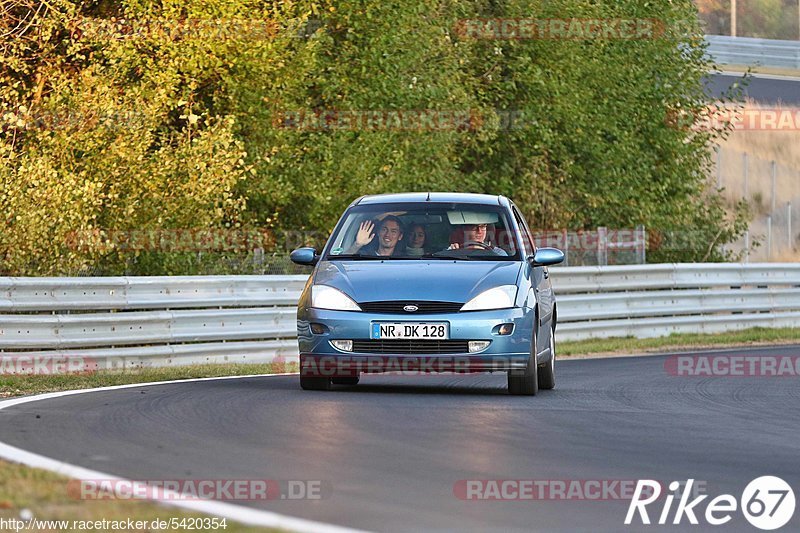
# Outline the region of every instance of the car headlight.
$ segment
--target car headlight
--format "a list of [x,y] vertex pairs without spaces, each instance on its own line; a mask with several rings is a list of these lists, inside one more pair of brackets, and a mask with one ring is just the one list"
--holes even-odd
[[466,311],[485,310],[510,308],[514,307],[515,297],[516,299],[517,286],[513,285],[504,285],[484,291],[466,303],[461,309],[461,311]]
[[321,309],[352,311],[361,311],[361,308],[348,296],[339,290],[333,287],[325,285],[313,285],[311,289],[311,307]]

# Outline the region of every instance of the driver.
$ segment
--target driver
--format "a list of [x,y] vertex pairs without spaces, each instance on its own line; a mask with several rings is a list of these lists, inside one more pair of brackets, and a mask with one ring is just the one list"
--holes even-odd
[[454,240],[451,235],[451,245],[446,249],[451,250],[465,249],[463,250],[488,250],[497,255],[504,256],[508,255],[506,251],[487,242],[488,224],[471,224],[459,226],[459,231],[453,232],[457,234],[460,233],[464,238]]

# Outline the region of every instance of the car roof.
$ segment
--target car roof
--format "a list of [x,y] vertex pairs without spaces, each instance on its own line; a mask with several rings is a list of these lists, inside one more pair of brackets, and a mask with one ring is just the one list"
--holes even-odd
[[414,192],[412,193],[394,193],[364,196],[355,201],[354,204],[361,205],[366,205],[390,203],[423,202],[454,202],[508,206],[508,201],[504,196],[470,193],[434,192]]

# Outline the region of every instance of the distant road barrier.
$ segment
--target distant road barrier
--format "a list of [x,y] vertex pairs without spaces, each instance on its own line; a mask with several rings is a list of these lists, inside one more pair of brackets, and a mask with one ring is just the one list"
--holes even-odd
[[[0,278],[0,372],[14,368],[7,361],[22,358],[53,358],[95,361],[99,367],[171,366],[198,363],[296,361],[296,303],[307,278],[303,276],[189,276],[183,277],[35,278]],[[718,332],[755,327],[800,327],[800,264],[660,264],[620,266],[551,268],[558,309],[558,339],[565,340],[627,336],[654,337],[671,334]]]
[[305,276],[178,276],[172,277],[0,278],[0,356],[16,358],[52,356],[83,359],[86,367],[95,364],[104,367],[170,366],[201,363],[244,362],[269,362],[280,356],[290,360],[297,358],[296,327],[296,303],[306,280]]
[[708,264],[665,264],[595,267],[555,268],[551,270],[558,309],[558,338],[570,340],[631,336],[641,338],[666,336],[672,333],[713,333],[757,327],[800,327],[800,264],[784,263],[741,264],[712,263]]
[[717,64],[726,65],[753,66],[757,64],[769,67],[795,69],[800,70],[800,41],[763,39],[743,37],[736,37],[712,35],[707,35],[706,40],[709,44],[708,53]]

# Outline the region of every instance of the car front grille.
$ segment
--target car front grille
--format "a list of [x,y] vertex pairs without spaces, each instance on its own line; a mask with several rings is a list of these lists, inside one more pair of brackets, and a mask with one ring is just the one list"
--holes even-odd
[[[367,312],[389,314],[401,314],[411,316],[415,314],[436,314],[458,312],[464,304],[457,302],[429,301],[374,301],[372,302],[362,302],[358,304],[363,311]],[[418,307],[417,311],[411,312],[405,311],[404,306],[413,305]]]
[[445,354],[468,353],[468,340],[421,340],[399,339],[387,339],[385,340],[353,340],[353,353],[359,353],[382,354],[411,354],[415,355],[430,354]]

